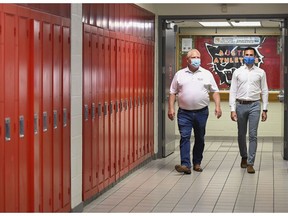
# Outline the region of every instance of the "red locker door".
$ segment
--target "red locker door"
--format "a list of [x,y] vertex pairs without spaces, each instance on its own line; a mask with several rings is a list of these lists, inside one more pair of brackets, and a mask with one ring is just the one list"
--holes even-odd
[[[134,152],[135,151],[134,146],[134,132],[133,109],[133,97],[134,81],[133,83],[134,75],[134,57],[135,53],[134,50],[134,46],[133,42],[130,41],[129,44],[129,57],[130,61],[128,66],[129,68],[129,75],[128,73],[129,85],[128,95],[129,101],[128,100],[129,105],[128,108],[129,128],[129,139],[128,137],[129,143],[129,155],[128,153],[129,159],[129,165],[133,165],[134,161],[135,161]],[[134,167],[131,167],[130,170]]]
[[59,211],[62,205],[62,155],[63,155],[62,150],[62,126],[61,122],[62,104],[62,35],[61,26],[57,24],[53,24],[52,31],[53,32],[52,36],[53,58],[53,118],[53,176],[53,212]]
[[[139,56],[137,55],[135,55],[134,59],[134,63],[133,80],[134,80],[133,85],[133,118],[134,132],[133,130],[134,136],[134,140],[133,144],[134,152],[133,151],[134,156],[134,160],[137,161],[138,159],[138,120],[139,122],[138,115],[138,73],[139,65],[138,67],[139,61]],[[139,48],[138,43],[134,43],[134,50],[135,54],[137,54],[139,52]]]
[[71,209],[71,187],[70,183],[71,179],[71,175],[70,166],[71,162],[70,153],[70,130],[71,126],[70,115],[71,111],[70,110],[70,74],[71,76],[70,61],[70,27],[64,25],[62,29],[63,41],[63,91],[62,89],[63,95],[62,99],[63,103],[62,123],[63,127],[63,161],[62,159],[63,171],[63,208],[68,211]]
[[121,73],[120,75],[121,69],[121,45],[120,40],[117,39],[116,42],[116,55],[117,57],[115,61],[116,65],[115,64],[116,72],[115,76],[116,80],[115,89],[116,89],[115,98],[115,117],[116,115],[115,124],[115,165],[116,181],[120,176],[120,152],[121,138],[120,129],[121,125],[120,118],[120,113],[119,106],[121,95],[121,87],[120,83]]
[[144,115],[144,138],[143,136],[144,142],[144,154],[146,159],[148,156],[148,112],[147,97],[147,93],[148,93],[147,89],[148,81],[147,77],[148,73],[148,63],[149,65],[148,58],[148,52],[146,42],[145,40],[144,49],[144,65],[143,82],[143,90],[144,92],[143,97]]
[[92,158],[91,151],[92,150],[91,145],[91,119],[90,115],[91,97],[91,46],[90,31],[90,27],[84,24],[83,27],[83,130],[83,169],[83,200],[89,199],[88,193],[91,189],[91,162]]
[[31,55],[32,61],[32,73],[30,73],[30,79],[28,79],[33,81],[33,85],[30,85],[31,90],[32,98],[31,102],[29,104],[32,108],[29,114],[31,121],[33,118],[33,123],[29,131],[31,134],[33,146],[31,150],[33,153],[33,157],[31,157],[31,164],[34,164],[33,171],[33,175],[34,179],[31,183],[34,187],[34,208],[35,212],[43,211],[42,195],[41,191],[42,187],[42,182],[40,178],[41,163],[40,161],[41,155],[40,153],[42,144],[41,146],[40,140],[42,136],[42,130],[40,130],[39,125],[40,107],[41,101],[42,83],[41,60],[41,47],[40,26],[40,22],[37,20],[31,20],[32,44],[31,43],[32,57]]
[[42,142],[43,146],[42,151],[42,167],[43,197],[43,212],[52,212],[53,188],[53,145],[52,147],[53,139],[53,111],[52,107],[53,103],[53,93],[52,78],[53,80],[52,71],[53,60],[52,49],[52,23],[43,20],[42,25],[42,74],[42,123],[42,128],[40,129],[42,132]]
[[[4,212],[5,208],[4,206],[5,204],[4,193],[5,189],[4,180],[4,153],[4,70],[3,66],[4,56],[3,33],[1,30],[0,35],[0,212]],[[0,25],[3,26],[3,15],[2,11],[3,9],[3,5],[0,5]]]
[[4,22],[2,27],[4,36],[4,84],[4,120],[5,128],[4,157],[5,163],[4,168],[5,202],[5,212],[19,212],[19,180],[19,157],[18,153],[19,149],[18,144],[18,136],[17,132],[18,128],[17,104],[18,100],[18,88],[17,65],[17,37],[18,33],[17,18],[16,16],[17,10],[16,6],[10,5],[3,5],[4,13]]
[[18,13],[19,13],[18,24],[19,33],[18,42],[18,63],[19,85],[19,102],[18,107],[19,111],[18,115],[19,127],[18,139],[19,139],[19,200],[19,212],[29,212],[33,211],[33,198],[30,194],[33,189],[32,185],[29,183],[33,180],[29,170],[31,166],[29,157],[33,156],[30,152],[30,145],[31,141],[28,132],[29,129],[28,124],[33,123],[30,121],[28,121],[29,117],[29,104],[26,102],[30,99],[28,90],[29,88],[28,82],[29,80],[29,66],[30,58],[29,53],[30,44],[29,31],[30,27],[29,16],[28,10],[19,8]]
[[104,153],[105,155],[104,148],[104,137],[105,139],[104,132],[104,102],[104,87],[105,89],[104,82],[104,77],[105,73],[104,68],[105,63],[104,60],[104,40],[103,33],[99,32],[98,42],[99,42],[99,71],[97,78],[98,82],[99,94],[99,99],[97,111],[98,115],[99,129],[99,140],[98,145],[99,153],[98,151],[99,165],[99,172],[98,170],[99,176],[99,183],[98,181],[99,190],[102,190],[104,187],[103,182],[104,184],[104,166],[105,160]]
[[105,181],[106,181],[104,186],[108,186],[110,175],[111,177],[110,152],[110,140],[109,135],[110,131],[109,118],[110,120],[109,114],[110,94],[110,42],[110,38],[106,36],[104,38],[104,65],[103,72],[104,90],[103,94],[104,98],[104,150],[104,177]]
[[121,137],[120,140],[121,144],[120,145],[120,171],[121,169],[120,175],[122,176],[129,170],[127,169],[126,171],[127,165],[126,167],[127,160],[126,156],[127,156],[127,129],[127,120],[125,116],[126,112],[125,108],[126,98],[126,78],[127,80],[126,73],[126,69],[127,71],[126,64],[126,58],[127,60],[125,45],[126,45],[124,40],[121,40],[120,43],[121,49],[120,56],[121,54],[120,79],[121,96],[120,103],[120,128],[120,132],[119,132]]
[[140,125],[139,123],[140,131],[140,137],[139,135],[140,143],[140,157],[143,157],[144,155],[144,106],[143,101],[144,93],[143,88],[144,90],[144,83],[143,76],[145,71],[144,70],[144,46],[141,42],[140,47],[140,61],[139,80],[139,93],[140,111],[139,115],[140,121]]
[[97,113],[97,107],[99,99],[99,91],[98,82],[99,76],[98,78],[99,73],[98,69],[99,65],[98,61],[99,49],[97,30],[97,28],[95,27],[91,27],[92,31],[91,38],[91,48],[92,46],[91,53],[92,56],[91,61],[91,82],[92,82],[91,86],[92,92],[92,105],[91,109],[92,127],[91,125],[92,131],[92,151],[91,149],[92,155],[92,188],[94,188],[95,192],[96,193],[97,193],[98,187],[98,171],[99,167],[98,160],[99,159],[98,154],[98,147],[99,143],[98,141],[99,131],[98,125],[99,125]]
[[110,102],[109,106],[110,120],[110,136],[109,134],[110,140],[110,160],[111,176],[112,178],[110,183],[114,182],[116,181],[115,177],[116,171],[116,154],[115,156],[116,150],[116,114],[115,110],[116,90],[116,43],[115,34],[111,36],[110,41],[110,47],[111,45],[110,54],[110,69],[111,67],[110,73],[111,71],[110,78]]

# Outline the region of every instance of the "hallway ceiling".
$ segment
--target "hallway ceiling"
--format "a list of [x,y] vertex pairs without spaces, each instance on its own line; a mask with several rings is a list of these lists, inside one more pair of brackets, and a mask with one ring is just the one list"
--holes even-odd
[[[251,22],[260,21],[261,25],[261,27],[256,27],[259,28],[276,28],[280,27],[280,20],[260,20],[242,19],[210,19],[212,20],[207,19],[203,20],[174,20],[168,21],[175,24],[179,27],[195,28],[199,28],[204,27],[198,22],[230,22],[228,23],[235,22],[243,22],[243,21],[247,22]],[[232,28],[242,28],[240,27],[233,27],[231,24],[231,29]],[[205,27],[208,28],[212,28],[210,27]],[[226,28],[230,28],[230,27],[226,27]]]

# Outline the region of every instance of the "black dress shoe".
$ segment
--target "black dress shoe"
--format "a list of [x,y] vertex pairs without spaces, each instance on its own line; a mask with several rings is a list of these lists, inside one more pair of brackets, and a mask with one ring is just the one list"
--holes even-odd
[[175,165],[175,168],[177,172],[188,174],[191,174],[191,169],[183,165]]

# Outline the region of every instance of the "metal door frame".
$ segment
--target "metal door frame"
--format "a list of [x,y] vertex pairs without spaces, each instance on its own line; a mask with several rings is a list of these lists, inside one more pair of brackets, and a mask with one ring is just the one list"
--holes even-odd
[[[163,30],[163,26],[166,20],[178,20],[191,19],[195,20],[216,19],[239,19],[243,18],[248,19],[279,19],[279,23],[283,19],[287,29],[288,14],[249,14],[245,15],[241,14],[239,15],[212,15],[192,16],[185,15],[159,16],[158,19],[158,71],[159,75],[158,82],[158,135],[158,149],[157,158],[162,158],[163,151],[162,147],[165,136],[164,132],[165,126],[163,123],[164,118],[168,118],[165,115],[165,95],[163,91],[163,83],[165,75],[165,38],[165,30]],[[287,112],[288,102],[287,94],[288,90],[288,61],[286,57],[288,54],[288,36],[287,36],[284,43],[285,47],[283,49],[285,53],[285,61],[283,62],[285,71],[284,74],[284,93],[285,91],[284,110],[284,155],[286,151],[288,155],[288,133],[285,131],[288,131],[288,116]],[[283,156],[284,159],[288,159],[288,156]]]

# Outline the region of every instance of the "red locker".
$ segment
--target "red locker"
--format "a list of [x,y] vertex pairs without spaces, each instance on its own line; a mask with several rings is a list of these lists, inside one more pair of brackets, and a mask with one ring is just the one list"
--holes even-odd
[[96,26],[102,28],[103,28],[103,21],[104,13],[103,15],[104,11],[104,4],[97,4],[96,7]]
[[110,47],[111,45],[110,54],[110,63],[111,67],[110,74],[110,102],[109,106],[110,120],[110,136],[109,134],[110,140],[110,160],[111,176],[112,178],[110,182],[111,183],[116,181],[115,175],[116,173],[116,141],[117,143],[116,134],[116,114],[115,110],[116,92],[116,64],[117,60],[116,51],[116,34],[111,32],[110,33]]
[[2,7],[4,8],[3,24],[2,28],[4,36],[4,84],[4,122],[5,126],[4,159],[5,157],[4,167],[5,203],[5,212],[19,212],[19,158],[18,133],[17,135],[18,127],[17,105],[18,99],[18,92],[17,53],[17,42],[18,31],[16,6],[6,4]]
[[91,115],[90,111],[91,107],[91,45],[90,26],[83,24],[83,130],[83,169],[83,201],[90,197],[89,192],[91,189],[91,180],[92,176],[91,169],[92,152],[91,141]]
[[143,79],[143,106],[144,112],[144,137],[143,135],[144,143],[144,149],[143,149],[145,157],[146,159],[149,155],[148,154],[148,113],[147,94],[148,94],[147,87],[149,82],[147,78],[148,72],[148,65],[149,63],[148,58],[147,42],[145,39],[144,50],[144,56]]
[[[30,152],[30,145],[31,141],[28,132],[30,128],[29,126],[32,122],[29,119],[29,104],[26,102],[30,100],[29,83],[29,73],[30,51],[29,53],[30,45],[30,30],[29,11],[26,9],[18,7],[18,28],[19,32],[18,43],[18,62],[19,86],[19,90],[18,117],[19,133],[18,131],[19,154],[19,212],[29,212],[33,211],[33,207],[32,196],[30,195],[33,190],[33,185],[29,184],[32,180],[32,176],[30,172],[30,169],[32,165],[29,158],[33,156]],[[17,85],[17,82],[14,83]]]
[[98,63],[99,47],[98,41],[97,28],[95,27],[91,27],[92,31],[91,38],[91,48],[92,46],[91,53],[92,56],[91,61],[91,70],[92,76],[91,74],[92,102],[91,113],[92,123],[92,127],[91,125],[92,131],[92,188],[95,188],[95,193],[97,193],[98,187],[98,177],[99,173],[98,172],[99,167],[98,158],[99,160],[98,153],[98,149],[99,141],[98,143],[99,130],[98,125],[99,127],[99,120],[97,114],[97,107],[99,100],[98,76],[99,62]]
[[[138,82],[139,72],[138,74],[139,68],[139,55],[135,55],[134,58],[134,69],[133,74],[134,72],[133,78],[134,82],[133,95],[133,101],[134,105],[133,108],[133,112],[134,134],[134,159],[136,161],[134,162],[138,161],[139,148],[138,150],[139,141],[138,137],[139,132],[138,121],[139,121],[138,114],[138,108],[139,110],[138,101]],[[138,53],[139,51],[139,47],[138,43],[134,43],[134,49],[135,53]],[[135,162],[135,165],[135,166],[137,165]]]
[[[115,122],[116,122],[115,141],[115,165],[116,181],[120,176],[120,157],[121,139],[120,129],[121,125],[121,121],[120,116],[121,118],[120,109],[121,89],[121,81],[120,83],[121,77],[121,57],[122,59],[121,52],[121,45],[120,40],[116,39],[116,55],[117,57],[115,61],[116,75],[116,82],[115,107],[115,113],[116,117]],[[119,38],[117,36],[119,35],[116,35],[117,38]]]
[[52,36],[53,58],[53,92],[53,151],[53,212],[59,211],[62,206],[62,156],[63,155],[62,150],[62,122],[61,124],[62,116],[61,117],[62,109],[62,51],[62,32],[61,27],[55,19],[56,23],[53,24],[52,31]]
[[[4,115],[3,117],[4,111],[4,103],[2,102],[0,102],[0,212],[4,212],[5,210],[5,197],[4,190],[5,192],[4,177],[4,165],[5,161],[4,146]],[[1,70],[2,68],[2,67],[0,68]]]
[[99,59],[98,64],[99,62],[99,70],[97,78],[98,82],[99,94],[99,99],[97,107],[97,109],[99,126],[99,138],[98,147],[99,153],[98,151],[99,165],[99,172],[98,170],[99,176],[99,181],[98,183],[99,189],[100,192],[104,187],[103,182],[104,184],[104,174],[105,160],[104,156],[105,152],[104,147],[104,140],[105,136],[104,125],[104,87],[105,89],[104,82],[105,71],[104,68],[105,63],[104,54],[104,43],[103,30],[99,29],[99,33],[98,41],[99,45],[99,53],[98,55]]
[[52,26],[51,21],[47,17],[46,20],[42,22],[42,27],[41,31],[42,35],[42,109],[41,114],[42,126],[40,130],[42,131],[42,178],[43,186],[42,190],[43,202],[43,212],[52,212],[53,210],[52,206],[53,194],[53,145],[52,147],[53,139],[53,106],[53,79],[52,68],[53,64],[52,43]]
[[[4,58],[3,57],[4,55],[3,34],[1,30],[0,35],[0,212],[4,212],[5,206],[4,208],[5,203],[4,194],[5,189],[4,182],[4,160],[5,162],[4,153],[4,104],[4,73],[3,62]],[[3,7],[4,6],[0,5],[0,25],[3,26],[3,12],[2,14]]]
[[115,32],[120,32],[120,5],[122,4],[115,4],[115,23],[114,21],[115,28]]
[[[110,93],[110,85],[111,87],[110,80],[110,38],[106,36],[104,38],[104,67],[102,71],[103,73],[103,84],[104,82],[103,90],[104,88],[103,97],[104,105],[103,109],[104,125],[104,176],[105,182],[104,187],[108,186],[109,182],[109,178],[111,177],[110,154],[110,143],[109,132],[110,128],[109,121],[110,117],[109,116]],[[104,32],[107,36],[107,32],[105,29]]]
[[62,161],[63,169],[62,177],[63,187],[63,207],[62,205],[64,211],[70,211],[71,207],[71,175],[71,171],[70,144],[70,134],[71,124],[70,113],[71,115],[70,106],[70,78],[71,72],[70,63],[71,65],[70,58],[71,49],[70,36],[70,22],[68,26],[63,26],[62,30],[63,40],[63,91],[62,89],[63,95],[62,99],[63,105],[62,113],[63,137],[63,157]]
[[142,158],[144,155],[144,103],[143,105],[144,97],[144,83],[143,76],[145,71],[144,70],[144,48],[142,41],[140,41],[141,45],[140,43],[140,68],[139,79],[140,77],[139,84],[139,101],[140,111],[139,115],[140,121],[139,127],[140,135],[139,137],[140,141],[140,154],[141,160],[143,160]]
[[41,156],[40,152],[42,151],[40,142],[42,135],[42,131],[39,126],[39,120],[41,104],[42,87],[41,58],[41,53],[42,45],[41,47],[40,21],[36,20],[31,20],[32,43],[31,41],[32,57],[31,55],[32,61],[31,63],[32,67],[32,73],[30,73],[30,79],[33,83],[33,85],[28,86],[32,89],[28,90],[32,93],[32,99],[29,105],[31,108],[29,115],[31,120],[33,119],[33,125],[28,132],[31,133],[33,147],[31,147],[31,152],[33,152],[34,157],[31,157],[31,164],[34,164],[33,171],[33,180],[31,183],[34,187],[34,211],[36,212],[43,211],[42,195],[41,191],[42,187],[42,182],[40,178],[40,172],[41,168],[40,164]]

